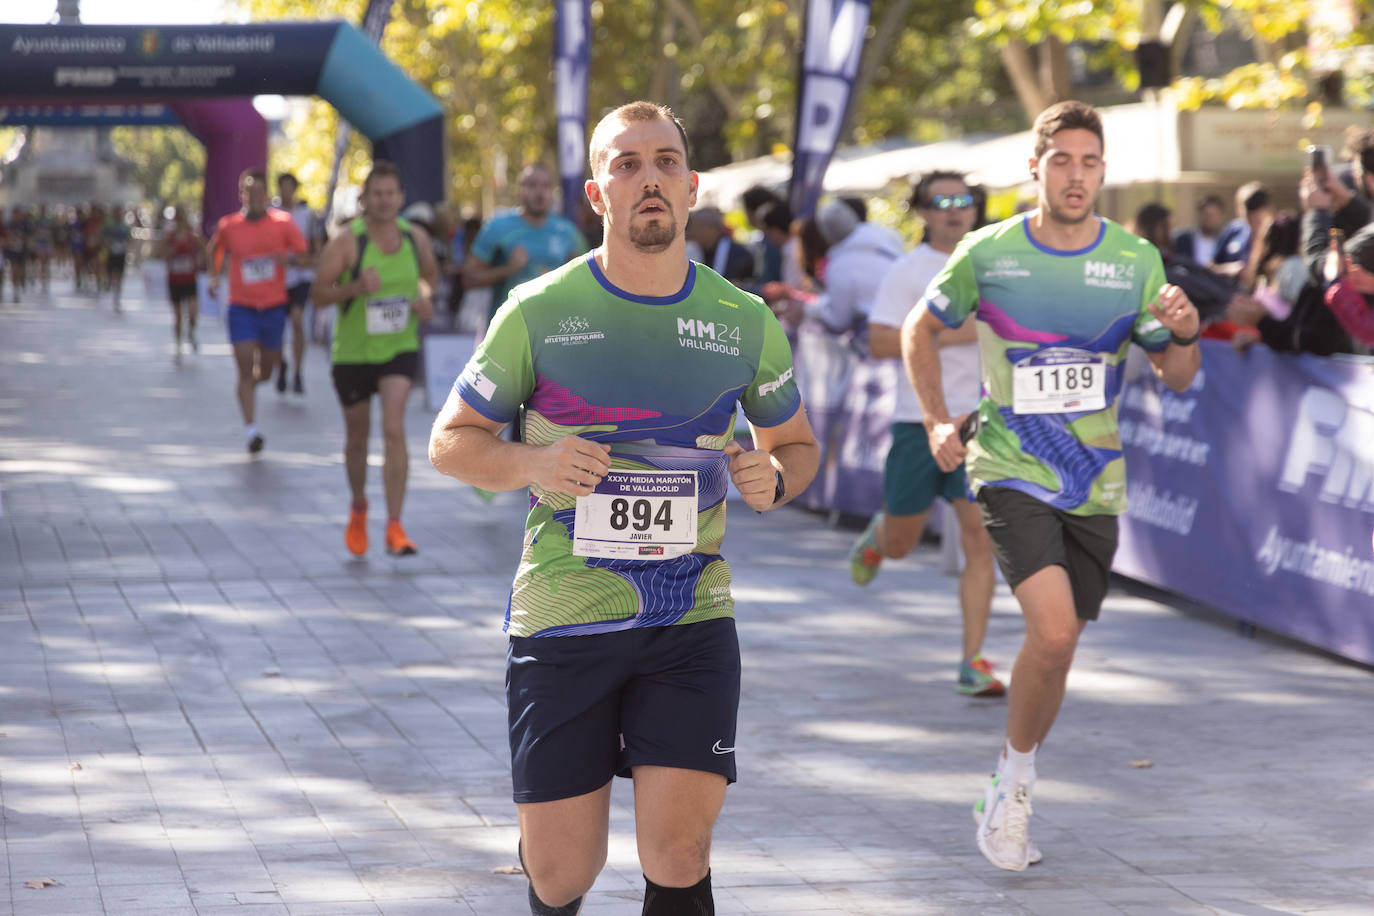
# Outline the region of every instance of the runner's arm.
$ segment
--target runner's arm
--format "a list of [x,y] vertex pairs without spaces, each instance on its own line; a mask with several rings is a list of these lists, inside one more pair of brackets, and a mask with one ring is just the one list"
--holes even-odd
[[529,260],[523,246],[516,246],[510,253],[507,263],[495,267],[487,261],[471,253],[464,259],[462,273],[465,288],[470,289],[489,287],[520,272]]
[[448,399],[436,418],[431,433],[428,455],[434,467],[442,473],[483,489],[501,492],[532,486],[543,490],[581,496],[589,494],[609,469],[609,446],[570,435],[546,447],[502,440],[499,434],[507,424],[487,418],[462,400],[457,391],[450,391]]
[[340,285],[337,280],[354,266],[357,244],[353,234],[349,232],[337,235],[325,247],[320,255],[316,278],[311,291],[312,302],[318,307],[333,305],[350,300],[366,293],[361,278],[355,276],[350,282]]
[[[750,424],[751,434],[756,447],[751,452],[744,452],[732,443],[725,451],[731,457],[730,466],[731,479],[750,507],[761,512],[784,504],[806,489],[818,471],[820,451],[804,409],[800,407],[790,418],[777,426],[761,427]],[[781,475],[784,495],[775,501],[776,475]]]
[[902,356],[907,375],[917,395],[921,408],[932,454],[942,471],[950,472],[963,463],[966,451],[958,436],[957,425],[951,417],[944,397],[939,350],[939,337],[949,329],[943,322],[926,308],[923,302],[907,316],[902,329]]
[[412,226],[412,233],[420,272],[419,295],[415,305],[417,317],[424,322],[430,320],[434,314],[433,294],[438,285],[439,270],[430,236],[420,226]]

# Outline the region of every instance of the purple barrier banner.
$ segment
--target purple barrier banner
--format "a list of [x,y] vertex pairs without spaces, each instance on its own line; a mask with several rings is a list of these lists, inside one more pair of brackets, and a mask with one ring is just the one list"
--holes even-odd
[[1278,355],[1259,345],[1239,355],[1225,343],[1202,341],[1202,370],[1187,393],[1173,393],[1156,380],[1142,354],[1133,352],[1121,401],[1120,427],[1128,468],[1129,512],[1121,518],[1121,537],[1114,570],[1210,605],[1249,622],[1366,664],[1374,664],[1374,427],[1374,359]]
[[900,360],[856,358],[842,407],[843,423],[838,450],[835,457],[832,507],[846,513],[864,516],[870,515],[883,508],[883,478],[887,455],[892,443],[891,428],[898,384],[909,385]]
[[793,501],[811,510],[828,510],[834,507],[836,475],[836,458],[847,422],[844,412],[845,398],[857,358],[848,343],[848,337],[838,337],[825,329],[819,322],[807,320],[798,329],[793,350],[796,381],[812,427],[820,447],[820,467],[811,485]]

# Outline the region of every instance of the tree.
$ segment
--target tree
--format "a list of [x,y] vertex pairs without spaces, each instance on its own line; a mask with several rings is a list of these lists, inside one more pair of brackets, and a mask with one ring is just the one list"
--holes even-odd
[[120,126],[112,129],[110,135],[111,144],[118,156],[134,164],[133,180],[144,192],[144,203],[159,204],[167,202],[185,204],[198,209],[202,196],[206,153],[200,142],[184,129],[176,127],[144,127]]

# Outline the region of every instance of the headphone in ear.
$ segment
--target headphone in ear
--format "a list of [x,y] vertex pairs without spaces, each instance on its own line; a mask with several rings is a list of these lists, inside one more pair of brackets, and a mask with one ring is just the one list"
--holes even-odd
[[1031,175],[1033,179],[1038,180],[1038,170],[1032,168]]

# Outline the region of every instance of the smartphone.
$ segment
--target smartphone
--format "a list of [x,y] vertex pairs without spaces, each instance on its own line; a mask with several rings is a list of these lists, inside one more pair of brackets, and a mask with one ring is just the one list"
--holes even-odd
[[1319,183],[1324,186],[1329,178],[1329,167],[1331,159],[1331,152],[1330,147],[1323,145],[1311,145],[1306,148],[1307,160],[1307,166]]
[[978,411],[974,410],[969,413],[961,424],[958,430],[959,438],[961,444],[966,446],[972,439],[976,437],[981,427],[981,419]]

